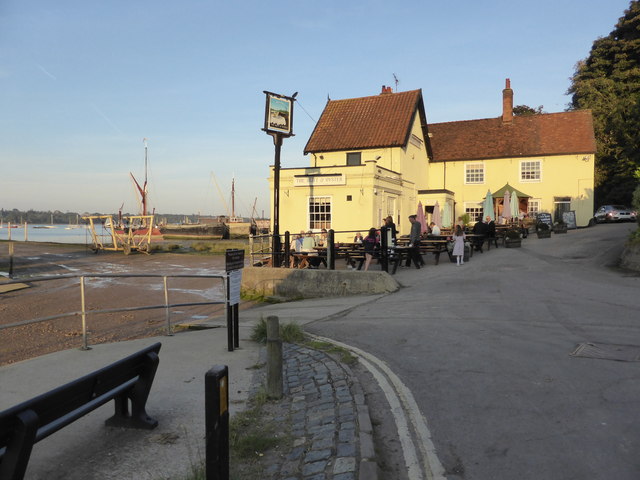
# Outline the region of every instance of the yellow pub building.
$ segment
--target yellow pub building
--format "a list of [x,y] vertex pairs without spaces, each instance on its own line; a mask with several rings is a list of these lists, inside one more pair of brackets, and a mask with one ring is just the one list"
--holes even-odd
[[[483,202],[489,191],[494,198],[496,216],[501,215],[504,190],[518,194],[520,215],[547,212],[560,219],[564,211],[574,211],[578,227],[588,225],[594,211],[594,157],[596,149],[591,112],[586,110],[559,113],[513,116],[513,92],[508,78],[503,93],[502,116],[495,118],[428,124],[421,90],[394,93],[384,85],[380,95],[352,99],[329,100],[304,150],[304,154],[310,156],[310,166],[280,169],[280,232],[318,231],[323,228],[335,230],[337,241],[351,241],[354,230],[366,234],[371,227],[380,227],[385,217],[392,216],[400,234],[409,234],[408,216],[416,213],[420,203],[428,214],[439,208],[443,226],[451,226],[460,215],[468,214],[472,222],[481,219]],[[274,170],[272,166],[269,181],[273,200]]]

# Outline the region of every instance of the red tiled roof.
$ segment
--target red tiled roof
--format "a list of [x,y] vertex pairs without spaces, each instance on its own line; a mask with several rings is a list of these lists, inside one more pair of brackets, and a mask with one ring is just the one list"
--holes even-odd
[[595,153],[596,149],[591,110],[581,110],[580,111],[524,116],[514,116],[511,124],[503,124],[502,117],[476,120],[429,124],[430,140],[433,153],[433,162],[445,161],[551,155],[560,154],[580,154]]
[[421,89],[397,93],[387,93],[375,96],[350,99],[328,101],[322,114],[304,150],[304,154],[321,152],[404,146],[408,141],[416,111],[420,112],[423,124],[426,125]]

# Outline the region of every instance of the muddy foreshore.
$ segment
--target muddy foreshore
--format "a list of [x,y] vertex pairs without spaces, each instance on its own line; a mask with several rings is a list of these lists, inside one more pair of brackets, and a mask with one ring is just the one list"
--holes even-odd
[[[102,252],[95,254],[83,245],[13,242],[13,280],[20,280],[25,287],[17,290],[3,291],[8,278],[0,276],[0,326],[68,313],[81,311],[80,276],[85,275],[85,304],[89,345],[153,336],[166,332],[167,324],[164,308],[156,309],[95,314],[90,311],[158,305],[164,305],[164,291],[162,278],[135,277],[125,278],[90,277],[91,274],[138,274],[187,275],[222,274],[224,270],[224,256],[161,252],[150,255],[140,254],[124,255],[120,252]],[[81,315],[72,316],[0,330],[0,366],[60,350],[83,347]],[[223,283],[219,278],[170,278],[168,280],[169,303],[222,302],[214,305],[171,308],[171,324],[176,324],[225,315]],[[9,242],[0,242],[0,272],[9,272]],[[37,281],[41,277],[54,278],[53,280]],[[244,303],[240,308],[248,308],[252,304]]]

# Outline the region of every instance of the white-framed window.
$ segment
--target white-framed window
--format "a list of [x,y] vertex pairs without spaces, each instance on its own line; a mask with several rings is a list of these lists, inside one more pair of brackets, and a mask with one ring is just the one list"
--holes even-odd
[[541,181],[541,172],[542,164],[540,160],[524,160],[520,162],[520,180],[523,182],[537,182]]
[[327,230],[331,228],[331,197],[309,197],[309,206],[308,210],[309,214],[309,230],[319,230],[323,228],[327,229]]
[[481,202],[466,203],[465,201],[464,207],[465,209],[465,213],[469,215],[471,223],[472,222],[482,221],[483,209]]
[[541,211],[541,199],[531,199],[531,197],[528,201],[527,213],[529,217],[534,217],[538,214],[537,213]]
[[387,199],[387,207],[386,212],[387,210],[386,216],[390,216],[394,217],[395,216],[396,204],[396,197],[388,196]]
[[465,184],[484,184],[484,163],[466,163],[465,166]]

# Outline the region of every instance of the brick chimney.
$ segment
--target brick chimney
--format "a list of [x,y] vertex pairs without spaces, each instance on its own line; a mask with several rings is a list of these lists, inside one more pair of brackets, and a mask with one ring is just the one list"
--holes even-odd
[[393,93],[392,88],[391,86],[387,86],[383,85],[382,88],[381,95],[388,94],[389,94]]
[[503,124],[511,124],[513,120],[513,91],[511,88],[510,81],[507,77],[505,89],[503,91],[503,111],[502,118]]

